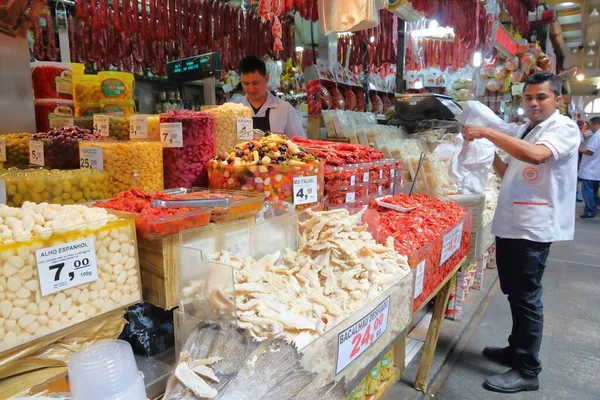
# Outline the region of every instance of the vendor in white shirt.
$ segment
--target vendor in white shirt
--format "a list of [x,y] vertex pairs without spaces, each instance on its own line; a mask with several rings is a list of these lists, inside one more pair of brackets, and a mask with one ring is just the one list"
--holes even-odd
[[600,117],[592,117],[587,125],[594,134],[578,149],[582,156],[581,162],[579,168],[579,176],[582,180],[582,195],[585,203],[584,214],[579,217],[584,218],[592,218],[596,216],[597,212],[597,207],[600,206],[600,200],[598,194],[600,183]]
[[290,137],[296,136],[301,137],[306,137],[299,114],[296,111],[289,103],[275,97],[267,89],[267,84],[269,80],[269,76],[266,70],[266,65],[260,58],[253,56],[246,56],[241,61],[239,65],[239,74],[243,89],[247,95],[233,102],[245,105],[253,110],[253,125],[254,129],[259,129],[265,132],[282,133]]
[[485,138],[512,156],[507,164],[496,154],[493,166],[503,179],[491,232],[496,236],[497,265],[502,293],[507,295],[511,310],[513,324],[508,347],[486,347],[483,352],[484,356],[511,367],[507,372],[487,378],[483,385],[489,390],[507,393],[539,389],[538,375],[542,368],[538,357],[543,331],[542,278],[551,243],[557,241],[572,240],[574,235],[575,192],[577,183],[577,167],[580,132],[575,122],[557,112],[561,97],[562,82],[556,75],[542,71],[529,76],[524,87],[523,103],[529,122],[522,126],[512,135],[507,135],[490,128],[469,126],[464,129],[463,135],[466,140]]

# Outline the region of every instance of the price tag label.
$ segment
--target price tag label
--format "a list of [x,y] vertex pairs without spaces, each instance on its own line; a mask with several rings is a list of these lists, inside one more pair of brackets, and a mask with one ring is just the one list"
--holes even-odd
[[395,176],[395,172],[396,174],[395,168],[392,168],[390,171],[390,175],[393,179]]
[[365,172],[363,175],[363,182],[369,182],[369,172]]
[[251,140],[253,136],[253,120],[250,118],[237,118],[237,136],[239,140]]
[[249,246],[248,229],[241,229],[235,231],[224,233],[224,250],[238,257],[244,258],[249,256]]
[[414,291],[414,299],[415,299],[423,292],[424,275],[426,260],[422,260],[417,266],[416,271],[416,275]]
[[73,287],[86,283],[94,281],[98,279],[98,272],[94,241],[93,237],[61,244],[56,246],[41,249],[36,251],[36,259],[42,296],[44,296]]
[[92,169],[102,171],[103,169],[103,152],[102,148],[96,147],[84,147],[80,149],[80,168],[85,169]]
[[317,176],[307,176],[303,177],[297,177],[293,178],[293,191],[294,195],[293,200],[294,205],[300,205],[314,203],[318,201],[318,195]]
[[69,117],[54,116],[54,117],[49,119],[49,124],[50,128],[54,128],[68,126],[74,126],[74,118],[70,117]]
[[228,93],[232,91],[233,90],[233,86],[231,84],[227,83],[222,86],[222,88],[224,93]]
[[356,176],[354,175],[353,174],[350,178],[350,186],[354,186],[356,182]]
[[388,297],[363,318],[345,330],[338,334],[337,356],[336,363],[336,375],[343,371],[349,365],[368,349],[387,329],[390,304],[390,297]]
[[444,237],[442,251],[440,261],[440,265],[444,264],[460,247],[462,239],[463,223],[461,223],[447,234]]
[[346,203],[351,203],[355,202],[356,196],[357,195],[353,192],[349,193],[346,193],[345,200]]
[[44,166],[44,145],[42,141],[38,140],[33,140],[33,139],[29,141],[29,161],[31,165]]
[[183,142],[182,123],[160,123],[160,132],[161,140],[163,147],[172,148],[183,148]]
[[147,116],[142,116],[136,115],[130,117],[130,139],[148,139],[148,131]]
[[4,139],[0,139],[0,162],[5,162],[7,161],[6,150],[6,140]]
[[0,204],[6,204],[7,202],[6,184],[4,180],[0,180]]
[[93,128],[94,132],[104,137],[109,137],[110,116],[105,114],[93,114]]

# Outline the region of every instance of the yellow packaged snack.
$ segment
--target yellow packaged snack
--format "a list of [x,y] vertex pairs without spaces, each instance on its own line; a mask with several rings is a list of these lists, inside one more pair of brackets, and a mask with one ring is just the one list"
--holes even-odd
[[135,102],[132,100],[101,100],[100,103],[102,109],[102,113],[116,116],[127,117],[133,114],[135,109]]
[[134,75],[126,72],[105,71],[97,73],[100,81],[100,86],[101,94],[103,99],[112,99],[129,100],[133,99],[134,81]]
[[393,346],[385,355],[381,362],[381,368],[380,372],[382,381],[386,381],[391,379],[394,375],[395,371],[394,364],[394,351]]
[[366,379],[366,390],[365,394],[368,396],[376,394],[379,391],[381,382],[381,367],[379,362],[370,372]]
[[102,98],[102,94],[100,88],[100,78],[96,75],[77,75],[73,74],[73,98],[75,105],[87,103],[88,104],[93,103],[98,104]]
[[366,377],[359,382],[359,384],[348,394],[347,399],[348,400],[365,400],[366,394],[365,396],[366,388]]

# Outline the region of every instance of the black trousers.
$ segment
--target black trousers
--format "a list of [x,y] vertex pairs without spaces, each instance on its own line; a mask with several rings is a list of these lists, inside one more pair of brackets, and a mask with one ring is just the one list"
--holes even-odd
[[542,339],[543,327],[542,278],[551,243],[542,243],[521,239],[505,239],[496,237],[496,258],[499,277],[502,292],[508,296],[513,321],[512,330],[508,340],[509,345],[515,356],[514,366],[523,376],[537,376],[542,370],[541,364],[538,357]]

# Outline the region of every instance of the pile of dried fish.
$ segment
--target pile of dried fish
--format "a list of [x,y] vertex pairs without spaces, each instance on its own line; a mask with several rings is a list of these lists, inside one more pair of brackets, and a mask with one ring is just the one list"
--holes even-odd
[[381,293],[408,273],[410,269],[406,258],[395,251],[391,242],[384,246],[378,243],[360,222],[364,211],[353,216],[345,209],[326,212],[309,212],[309,219],[300,224],[301,242],[298,251],[289,251],[281,260],[279,253],[268,255],[257,261],[251,258],[241,259],[222,251],[211,256],[210,260],[231,266],[234,271],[235,297],[217,286],[204,285],[203,290],[211,307],[224,313],[230,313],[236,309],[237,325],[254,338],[263,339],[281,333],[301,349]]
[[316,376],[300,366],[301,357],[295,348],[280,337],[274,336],[259,344],[246,336],[242,331],[228,324],[201,323],[194,330],[188,339],[180,356],[179,362],[169,382],[164,399],[169,400],[215,399],[226,400],[281,400],[290,399],[303,400],[319,398],[325,395],[327,399],[338,400],[345,399],[345,383],[331,384],[313,392],[305,393],[307,388],[313,381]]

